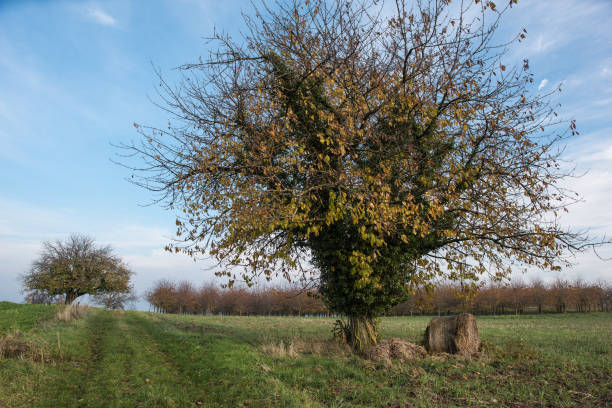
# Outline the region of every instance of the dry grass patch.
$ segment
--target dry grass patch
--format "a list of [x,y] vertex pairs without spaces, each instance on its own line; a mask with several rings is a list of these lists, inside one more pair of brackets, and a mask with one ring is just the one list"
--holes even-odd
[[338,356],[350,354],[351,352],[349,347],[333,340],[323,341],[312,341],[296,340],[289,342],[281,341],[274,343],[266,343],[260,346],[261,351],[271,356],[285,358],[297,358],[301,355],[310,354],[325,356]]
[[21,332],[17,331],[13,333],[0,337],[0,358],[11,359],[19,359],[40,362],[47,362],[54,359],[51,352],[45,347],[45,343],[41,341],[30,340],[26,340],[21,337]]
[[86,315],[89,311],[89,304],[83,304],[75,303],[77,304],[72,304],[64,306],[65,307],[60,308],[56,314],[56,319],[62,321],[67,322],[78,319]]
[[23,340],[19,339],[19,333],[17,332],[14,334],[8,334],[0,338],[0,357],[7,358],[16,358],[24,355],[29,352],[31,348],[29,343]]
[[281,342],[275,344],[273,343],[265,344],[261,346],[261,350],[266,354],[276,357],[284,358],[287,357],[294,358],[298,357],[298,354],[295,345],[292,343],[285,344],[282,340]]

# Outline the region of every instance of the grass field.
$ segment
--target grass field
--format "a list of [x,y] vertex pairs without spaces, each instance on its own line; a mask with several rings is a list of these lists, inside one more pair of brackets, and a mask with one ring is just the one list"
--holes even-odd
[[[21,332],[14,337],[30,345],[30,350],[20,356],[0,359],[0,407],[176,407],[220,406],[235,407],[332,407],[493,406],[582,406],[602,407],[612,405],[612,314],[581,314],[529,316],[477,317],[485,352],[480,357],[468,359],[451,356],[433,356],[415,361],[387,366],[363,360],[330,341],[333,319],[276,317],[231,317],[160,315],[138,312],[114,312],[92,309],[86,317],[70,322],[61,322],[48,318],[54,314],[52,307],[27,306],[10,307],[0,303],[0,333]],[[415,342],[419,341],[430,317],[383,318],[383,338],[400,337]]]

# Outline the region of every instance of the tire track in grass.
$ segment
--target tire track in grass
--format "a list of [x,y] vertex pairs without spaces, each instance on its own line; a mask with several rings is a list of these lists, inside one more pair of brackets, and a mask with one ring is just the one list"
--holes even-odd
[[136,312],[132,313],[126,313],[126,317],[125,322],[129,327],[133,334],[143,341],[145,353],[157,362],[158,367],[163,367],[169,378],[173,392],[177,393],[180,404],[177,406],[191,406],[198,407],[203,405],[202,401],[205,390],[195,387],[189,377],[185,375],[180,364],[177,364],[173,357],[163,351],[158,339],[151,335],[144,322],[147,318],[142,313]]
[[309,396],[290,387],[274,376],[263,362],[261,356],[254,347],[232,332],[215,329],[208,330],[205,326],[186,325],[171,318],[160,319],[156,316],[139,315],[137,322],[150,336],[176,368],[189,381],[191,389],[206,390],[206,394],[199,394],[205,406],[230,406],[267,407],[272,406],[295,407],[303,407],[322,406],[319,402],[312,400]]
[[51,354],[50,361],[39,363],[44,375],[36,379],[36,388],[37,400],[34,406],[47,407],[78,407],[85,406],[81,397],[86,393],[91,376],[89,372],[96,365],[99,358],[99,350],[100,332],[97,328],[100,315],[99,311],[91,310],[87,315],[78,320],[69,322],[54,322],[46,328],[45,335],[47,342],[51,348]]
[[[77,383],[79,390],[79,396],[86,395],[89,387],[89,384],[93,382],[96,374],[97,368],[102,358],[102,351],[101,346],[102,338],[102,334],[109,331],[106,321],[100,322],[101,313],[97,313],[89,318],[87,321],[86,329],[88,333],[88,338],[89,344],[88,349],[89,353],[84,367],[85,373],[83,380]],[[85,398],[78,398],[77,402],[80,404],[84,402]]]
[[87,406],[96,407],[179,407],[196,406],[184,391],[185,384],[180,375],[161,353],[156,352],[156,345],[139,330],[132,322],[130,313],[122,313],[115,316],[106,313],[113,323],[110,330],[104,332],[101,344],[102,355],[95,375],[89,383],[90,387],[86,396]]
[[40,401],[40,406],[49,407],[188,407],[198,406],[186,396],[183,390],[186,384],[182,380],[180,374],[165,360],[163,355],[155,351],[155,347],[126,317],[129,313],[122,313],[99,311],[87,317],[79,336],[79,342],[88,343],[88,349],[79,354],[79,366],[64,361],[64,372],[62,376],[54,378],[51,383],[45,384],[46,389],[56,390],[46,393],[45,399]]
[[[152,319],[146,315],[139,313],[135,313],[127,317],[130,327],[137,332],[139,337],[145,340],[149,347],[148,353],[156,354],[166,367],[170,370],[176,373],[176,377],[181,379],[183,395],[186,400],[190,400],[193,406],[211,406],[203,401],[210,401],[206,387],[198,386],[197,376],[192,372],[185,369],[185,363],[180,361],[185,358],[170,351],[175,348],[182,349],[185,354],[193,354],[192,345],[184,345],[179,336],[168,336],[168,329],[175,329],[179,332],[182,332],[174,327],[170,327],[165,322],[156,319]],[[159,335],[163,332],[166,335]]]
[[[106,397],[92,397],[102,385],[97,378],[101,370],[101,366],[104,362],[104,346],[107,336],[115,336],[116,322],[109,318],[108,312],[96,311],[90,313],[80,321],[72,323],[70,329],[76,330],[73,340],[84,346],[77,350],[72,343],[73,349],[65,350],[64,353],[68,352],[70,356],[67,361],[61,361],[59,365],[63,375],[51,377],[49,382],[43,385],[47,391],[38,406],[45,407],[57,406],[68,407],[110,406],[102,404]],[[58,333],[58,345],[60,334],[66,337],[68,327]]]

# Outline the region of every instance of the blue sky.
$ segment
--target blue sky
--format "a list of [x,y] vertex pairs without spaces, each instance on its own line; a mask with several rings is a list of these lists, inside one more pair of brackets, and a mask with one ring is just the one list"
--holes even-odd
[[[195,263],[187,258],[162,252],[173,232],[174,215],[156,206],[144,206],[152,197],[124,180],[130,173],[110,161],[118,152],[111,144],[138,139],[132,123],[163,125],[168,117],[148,100],[155,97],[156,78],[153,65],[172,81],[176,74],[173,68],[206,55],[209,45],[203,40],[216,28],[237,36],[242,26],[241,10],[250,11],[249,1],[167,0],[133,1],[89,1],[0,0],[0,187],[0,300],[21,301],[17,276],[26,270],[37,254],[42,240],[63,239],[73,232],[92,234],[102,244],[111,244],[137,273],[134,280],[137,292],[142,293],[158,278],[188,279],[197,282],[213,279],[209,263]],[[575,206],[563,222],[579,228],[591,228],[594,233],[612,235],[612,57],[612,2],[608,0],[521,0],[504,21],[500,35],[510,35],[525,27],[529,37],[508,55],[508,66],[528,58],[535,77],[534,87],[546,92],[563,83],[558,112],[565,118],[576,119],[581,135],[568,143],[565,157],[576,165],[578,172],[588,172],[582,178],[569,181],[569,186],[582,194],[584,202]],[[564,278],[603,279],[612,281],[612,262],[603,262],[591,253],[576,258],[577,266],[561,273]],[[525,279],[538,275],[552,281],[558,274],[529,271]],[[609,248],[601,254],[612,256]]]

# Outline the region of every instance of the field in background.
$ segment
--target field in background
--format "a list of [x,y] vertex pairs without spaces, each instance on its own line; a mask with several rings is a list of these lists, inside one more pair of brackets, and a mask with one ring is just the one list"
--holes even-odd
[[[0,407],[105,407],[109,406],[142,407],[196,407],[200,406],[257,407],[280,406],[288,407],[499,406],[609,406],[612,402],[612,313],[477,317],[484,345],[482,356],[470,359],[450,356],[433,356],[420,360],[389,366],[361,360],[330,340],[333,319],[294,317],[230,317],[151,314],[140,312],[114,312],[91,309],[85,317],[62,323],[53,318],[54,306],[25,305],[11,308],[0,303],[0,333],[21,332],[13,337],[29,345],[27,351],[17,356],[0,358]],[[382,318],[383,338],[398,337],[419,343],[429,317]]]

